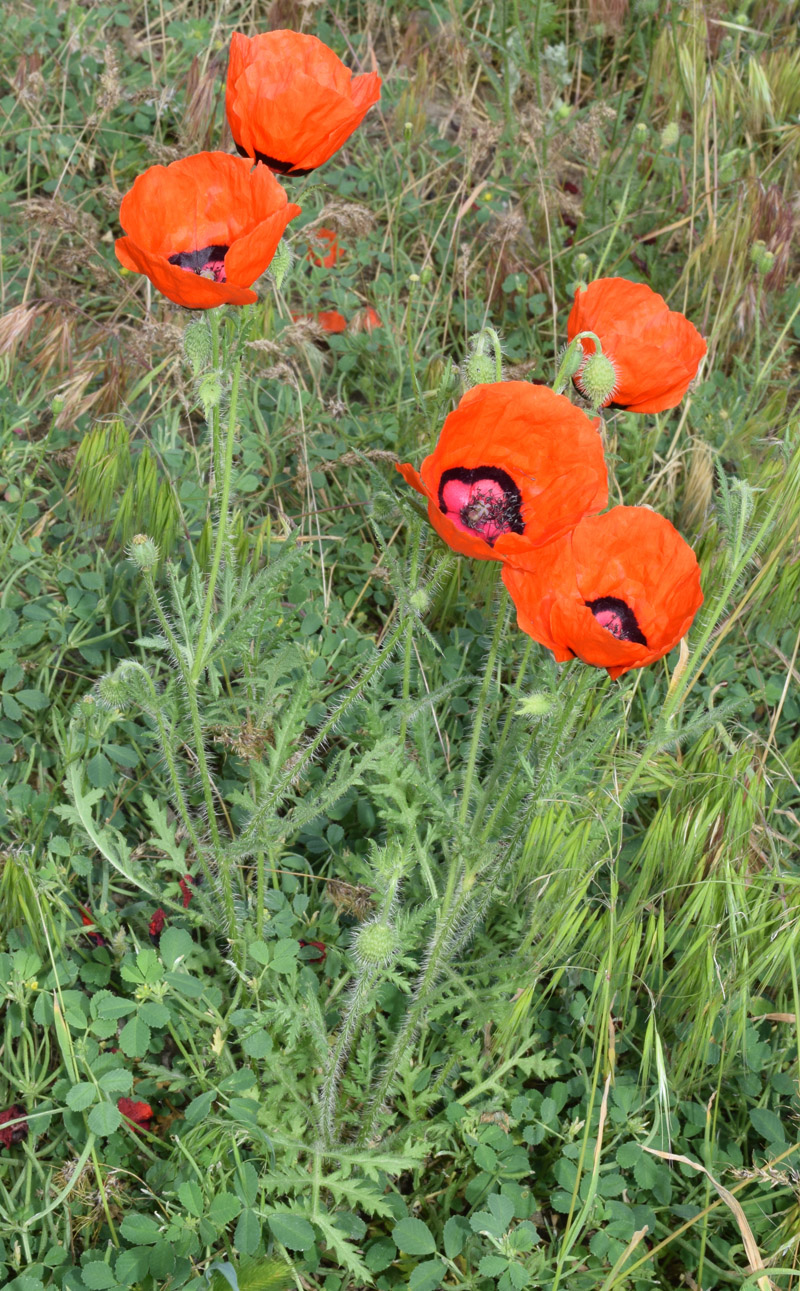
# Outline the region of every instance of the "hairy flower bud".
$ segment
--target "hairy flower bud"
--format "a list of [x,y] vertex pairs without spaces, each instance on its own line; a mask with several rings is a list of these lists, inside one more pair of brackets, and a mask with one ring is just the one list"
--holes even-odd
[[551,697],[541,692],[535,692],[523,700],[516,712],[519,716],[534,718],[543,718],[551,712],[553,707],[553,701]]
[[355,957],[364,967],[379,968],[388,964],[397,954],[397,941],[395,929],[385,920],[376,919],[361,926],[356,932],[353,946]]
[[97,694],[102,704],[107,708],[124,710],[134,706],[145,707],[155,699],[155,690],[149,675],[141,665],[132,660],[125,660],[113,672],[102,677],[97,684]]
[[159,553],[157,545],[147,534],[136,534],[132,539],[128,551],[129,557],[138,568],[143,571],[153,570],[159,561]]
[[292,266],[293,254],[283,238],[279,243],[269,267],[269,271],[275,283],[276,287],[280,290],[287,274]]
[[674,148],[678,144],[680,137],[680,130],[679,125],[675,122],[669,122],[663,129],[660,136],[660,143],[662,148],[666,150]]
[[647,142],[650,133],[648,125],[645,122],[641,121],[634,126],[632,133],[632,138],[637,145],[642,145]]
[[212,410],[219,406],[222,398],[223,388],[222,382],[217,372],[209,372],[199,381],[197,393],[199,401],[203,407],[204,414],[207,420]]
[[768,274],[773,268],[775,261],[775,256],[773,252],[769,250],[764,242],[760,240],[755,242],[751,249],[750,255],[751,261],[759,275],[764,276]]
[[183,341],[185,354],[196,377],[207,366],[212,354],[212,344],[209,326],[205,318],[201,318],[189,323],[185,329]]
[[468,357],[464,366],[464,373],[466,384],[470,388],[476,385],[492,383],[496,378],[496,365],[494,360],[487,354],[476,352]]
[[576,377],[576,383],[593,408],[598,408],[610,400],[617,386],[617,375],[614,363],[604,354],[594,353],[585,360]]
[[423,587],[418,587],[409,595],[409,603],[411,607],[416,613],[422,615],[429,609],[431,599],[429,591]]

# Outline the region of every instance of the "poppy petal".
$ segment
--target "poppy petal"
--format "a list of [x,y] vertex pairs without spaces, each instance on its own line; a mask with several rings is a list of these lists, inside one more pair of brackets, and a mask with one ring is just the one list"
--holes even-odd
[[665,655],[685,636],[703,600],[699,569],[694,553],[666,518],[644,507],[617,507],[602,515],[583,519],[569,535],[535,553],[528,553],[517,569],[504,569],[503,579],[516,607],[520,628],[553,651],[558,661],[577,656],[593,666],[605,667],[614,678],[635,667],[643,667]]
[[234,141],[249,156],[265,159],[281,171],[307,172],[326,162],[345,142],[380,95],[380,78],[376,72],[354,77],[334,52],[316,37],[280,29],[249,38],[238,32],[232,35],[226,87],[226,110]]
[[[597,430],[599,425],[568,400],[547,388],[519,380],[475,385],[448,416],[433,452],[423,462],[419,472],[431,506],[431,522],[446,542],[459,552],[482,559],[513,560],[567,532],[584,516],[600,510],[607,504],[607,476],[602,443]],[[450,477],[481,487],[467,499],[448,501],[443,488]],[[502,480],[503,497],[498,497],[494,485]]]
[[[567,334],[570,341],[581,331],[592,331],[599,337],[605,354],[616,368],[617,384],[607,403],[640,413],[665,411],[678,405],[694,378],[707,349],[705,341],[691,322],[682,314],[670,310],[663,298],[646,285],[619,278],[597,279],[576,293],[568,321]],[[593,353],[596,345],[589,337],[580,341],[585,354]],[[574,380],[581,389],[580,370]]]
[[118,260],[127,268],[147,276],[160,292],[175,303],[190,309],[207,309],[225,304],[242,305],[255,303],[259,297],[254,291],[226,282],[217,282],[187,271],[171,263],[163,257],[149,252],[138,246],[129,238],[119,238],[114,245]]

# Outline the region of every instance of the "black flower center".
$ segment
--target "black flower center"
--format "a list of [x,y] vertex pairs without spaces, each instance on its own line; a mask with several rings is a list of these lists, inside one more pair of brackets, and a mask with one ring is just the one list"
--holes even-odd
[[438,496],[441,511],[460,529],[474,532],[492,546],[500,535],[507,532],[524,533],[524,523],[522,517],[522,496],[520,490],[510,475],[499,467],[481,466],[474,468],[452,468],[443,472],[439,483]]
[[168,257],[169,262],[187,271],[216,282],[226,282],[224,258],[230,247],[222,244],[215,244],[195,251],[178,253]]
[[[300,177],[310,174],[314,168],[294,168],[292,163],[274,158],[256,149],[254,159],[263,163],[273,172]],[[242,146],[237,143],[236,147],[239,154],[243,157],[251,156]]]
[[613,597],[602,597],[585,603],[601,626],[619,640],[633,642],[647,647],[646,639],[640,628],[633,610],[623,600]]

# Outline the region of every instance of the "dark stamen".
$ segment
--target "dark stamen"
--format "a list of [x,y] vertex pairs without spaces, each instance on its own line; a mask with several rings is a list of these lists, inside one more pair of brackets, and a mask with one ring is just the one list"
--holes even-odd
[[178,253],[168,257],[169,262],[185,270],[213,280],[217,282],[226,282],[224,259],[230,247],[220,244],[215,244],[195,251]]
[[601,626],[608,631],[618,640],[631,642],[647,646],[647,641],[638,623],[634,612],[623,600],[613,597],[603,597],[585,603]]
[[[310,174],[314,168],[294,168],[291,162],[282,161],[256,150],[254,159],[263,163],[272,171],[286,175],[301,177]],[[236,144],[237,152],[243,157],[250,157],[244,148]]]
[[[462,526],[475,532],[492,546],[500,535],[507,532],[524,533],[521,491],[508,473],[500,468],[487,465],[474,468],[452,468],[443,472],[439,483],[438,496],[440,509],[452,519],[458,518]],[[463,486],[458,489],[447,488],[452,484]]]

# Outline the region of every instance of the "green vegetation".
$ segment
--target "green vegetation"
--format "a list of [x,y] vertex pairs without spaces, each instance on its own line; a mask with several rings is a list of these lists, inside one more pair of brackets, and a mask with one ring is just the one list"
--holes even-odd
[[[789,1291],[800,1284],[800,982],[798,525],[800,510],[798,213],[800,57],[792,5],[756,0],[740,6],[589,0],[576,8],[538,2],[217,5],[198,0],[50,5],[27,0],[6,14],[0,88],[0,364],[0,735],[0,1115],[0,1185],[0,1281],[12,1291],[400,1289]],[[577,661],[562,666],[520,631],[495,565],[459,559],[442,545],[392,463],[422,459],[459,394],[471,337],[490,326],[502,337],[505,375],[553,384],[575,284],[604,274],[645,281],[697,324],[710,348],[700,381],[676,410],[653,416],[605,412],[611,502],[646,503],[669,517],[698,552],[706,601],[683,651],[616,682]],[[295,261],[282,283],[263,278],[257,305],[189,316],[116,263],[119,200],[144,168],[206,148],[232,149],[223,111],[229,33],[275,26],[311,30],[358,69],[381,69],[383,98],[335,159],[306,178],[282,181],[303,209],[286,234]],[[317,228],[334,228],[345,255],[330,268],[306,258]],[[314,318],[338,309],[349,327],[331,335]],[[184,349],[186,325],[210,340]]]

